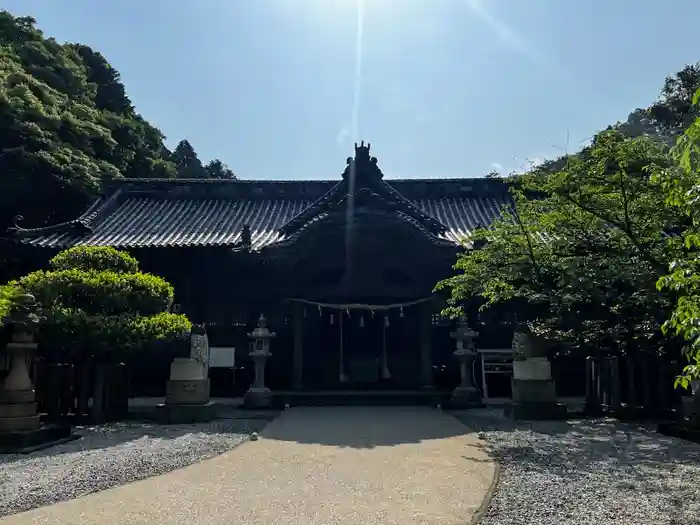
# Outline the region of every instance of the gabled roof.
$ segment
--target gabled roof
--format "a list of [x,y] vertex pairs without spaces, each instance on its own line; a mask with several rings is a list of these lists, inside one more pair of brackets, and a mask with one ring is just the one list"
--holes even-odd
[[244,230],[249,227],[252,250],[257,250],[291,237],[309,222],[338,206],[344,206],[349,195],[368,190],[389,205],[394,211],[412,222],[428,235],[457,244],[476,227],[488,225],[511,200],[503,181],[491,179],[418,179],[385,181],[374,158],[369,158],[369,145],[356,147],[356,157],[349,160],[341,181],[254,181],[197,179],[191,180],[128,179],[108,186],[106,197],[100,199],[76,220],[43,228],[27,229],[16,226],[10,232],[17,241],[33,246],[59,249],[77,245],[107,245],[122,248],[206,246],[238,246],[245,237]]

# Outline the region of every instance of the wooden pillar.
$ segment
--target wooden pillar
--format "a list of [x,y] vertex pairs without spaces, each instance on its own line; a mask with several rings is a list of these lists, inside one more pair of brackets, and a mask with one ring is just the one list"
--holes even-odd
[[422,388],[433,388],[433,375],[432,336],[432,316],[433,310],[431,301],[427,301],[419,305],[419,334],[420,356],[420,377]]
[[303,387],[303,316],[302,305],[294,301],[292,308],[293,336],[293,386],[295,390],[301,390]]

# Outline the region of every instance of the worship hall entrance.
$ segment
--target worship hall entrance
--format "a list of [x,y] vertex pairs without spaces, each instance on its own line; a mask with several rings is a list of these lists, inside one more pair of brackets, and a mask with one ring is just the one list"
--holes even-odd
[[386,306],[360,305],[331,305],[308,302],[296,303],[295,313],[302,319],[293,326],[302,333],[293,333],[296,380],[295,390],[396,390],[421,388],[425,379],[421,373],[420,331],[422,324],[420,320],[421,310],[419,302]]

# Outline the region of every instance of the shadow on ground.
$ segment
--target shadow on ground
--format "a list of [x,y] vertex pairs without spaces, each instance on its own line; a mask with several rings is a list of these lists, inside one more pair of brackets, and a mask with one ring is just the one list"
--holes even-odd
[[617,488],[638,487],[648,491],[673,490],[663,482],[670,469],[700,464],[700,446],[686,441],[662,435],[647,426],[610,419],[528,422],[514,422],[502,417],[475,417],[463,412],[454,416],[472,430],[484,432],[483,447],[494,457],[508,464],[517,463],[519,468],[529,472],[533,476],[544,475],[564,478],[571,484],[580,480],[603,475],[605,470],[614,469]]
[[263,418],[218,419],[208,423],[173,425],[163,425],[145,421],[114,422],[97,425],[85,425],[73,427],[73,433],[81,437],[77,440],[28,454],[10,454],[0,455],[0,464],[6,464],[26,459],[46,457],[114,447],[145,439],[170,440],[191,434],[195,435],[200,434],[248,434],[261,431],[268,421]]
[[427,440],[442,439],[470,433],[470,429],[454,418],[437,409],[425,407],[295,407],[284,413],[261,433],[263,438],[310,444],[317,444],[341,447],[368,448],[417,443]]

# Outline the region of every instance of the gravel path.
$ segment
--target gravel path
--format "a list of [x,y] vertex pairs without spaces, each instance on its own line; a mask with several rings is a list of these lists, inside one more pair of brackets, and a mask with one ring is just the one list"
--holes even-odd
[[0,455],[0,517],[69,499],[171,471],[227,451],[243,441],[251,432],[259,430],[266,422],[258,420],[218,420],[211,423],[167,426],[144,423],[118,423],[87,427],[77,427],[73,430],[83,438],[28,455]]
[[627,525],[684,525],[700,523],[700,446],[677,439],[664,436],[639,425],[622,423],[611,420],[589,420],[558,422],[537,422],[515,425],[487,414],[476,416],[464,413],[457,417],[470,427],[485,430],[483,435],[491,451],[502,458],[502,471],[498,489],[480,525],[508,525],[536,523],[540,525]]
[[257,441],[249,441],[232,451],[156,478],[150,478],[47,507],[0,519],[2,525],[191,525],[195,524],[218,525],[466,525],[482,503],[493,480],[495,465],[474,433],[469,433],[460,422],[438,410],[424,407],[324,407],[320,408],[292,408],[267,425]]

